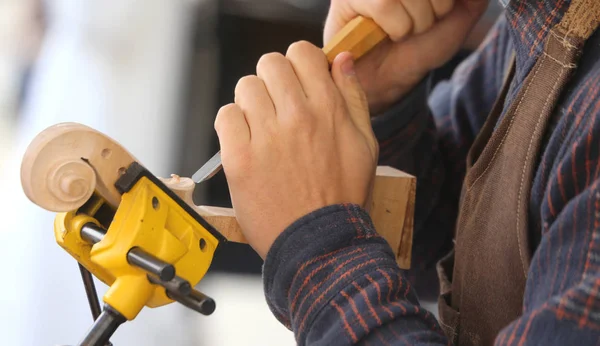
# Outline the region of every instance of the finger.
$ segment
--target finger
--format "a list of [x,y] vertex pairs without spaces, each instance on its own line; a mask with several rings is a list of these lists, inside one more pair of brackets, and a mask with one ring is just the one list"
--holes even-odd
[[235,90],[235,102],[244,114],[248,124],[253,131],[258,132],[262,128],[270,121],[274,121],[276,116],[275,112],[275,108],[263,80],[256,76],[246,76],[239,80]]
[[290,62],[299,80],[306,95],[310,99],[317,99],[321,96],[325,95],[327,90],[331,90],[334,86],[329,69],[329,65],[326,57],[321,49],[305,41],[301,41],[293,44],[289,47],[286,56]]
[[[394,41],[398,41],[402,39],[412,31],[414,26],[413,19],[401,1],[395,0],[380,0],[376,1],[354,0],[344,1],[357,14],[373,19],[388,35]],[[344,22],[346,23],[356,15]],[[337,6],[344,6],[343,3]],[[420,2],[425,0],[416,0]]]
[[342,6],[338,6],[339,1],[333,0],[330,3],[330,5],[323,32],[323,46],[327,45],[332,38],[343,28],[343,26],[357,16],[357,13],[344,3],[342,3]]
[[454,6],[454,0],[430,0],[435,16],[438,20],[444,17],[451,11]]
[[345,102],[351,118],[355,124],[362,132],[366,133],[371,130],[371,126],[367,100],[356,74],[354,66],[354,62],[351,54],[346,52],[338,55],[335,59],[332,65],[332,73],[333,79]]
[[434,11],[432,5],[429,1],[425,0],[401,0],[401,1],[409,15],[412,19],[413,24],[412,33],[417,34],[424,32],[433,26],[435,20],[435,16]]
[[215,120],[214,127],[218,135],[223,161],[227,158],[236,157],[239,151],[249,147],[251,136],[250,127],[247,122],[244,113],[238,105],[234,104],[229,104],[220,109]]
[[303,89],[299,81],[289,60],[279,53],[271,53],[262,56],[257,65],[257,76],[263,80],[275,108],[276,115],[285,114],[287,110],[297,104],[305,101],[306,97]]

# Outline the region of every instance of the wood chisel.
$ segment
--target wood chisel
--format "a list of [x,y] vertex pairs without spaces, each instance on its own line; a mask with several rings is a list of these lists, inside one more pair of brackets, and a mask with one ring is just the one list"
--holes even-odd
[[[330,65],[338,54],[345,52],[350,52],[353,56],[355,60],[359,59],[387,37],[386,33],[371,19],[359,16],[347,24],[322,50],[326,55]],[[192,180],[199,184],[211,178],[222,169],[222,164],[220,151],[208,161],[192,176]]]

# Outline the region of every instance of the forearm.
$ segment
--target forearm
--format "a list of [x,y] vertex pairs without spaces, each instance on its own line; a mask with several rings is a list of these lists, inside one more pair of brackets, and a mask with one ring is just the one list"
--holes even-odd
[[370,344],[385,344],[391,342],[395,344],[414,344],[415,338],[446,344],[443,334],[431,314],[419,307],[415,292],[396,264],[391,248],[375,231],[367,213],[356,205],[337,205],[321,209],[304,217],[291,226],[278,238],[267,256],[264,269],[265,291],[269,305],[277,318],[295,332],[297,342],[301,345],[341,345],[352,344],[368,339]]

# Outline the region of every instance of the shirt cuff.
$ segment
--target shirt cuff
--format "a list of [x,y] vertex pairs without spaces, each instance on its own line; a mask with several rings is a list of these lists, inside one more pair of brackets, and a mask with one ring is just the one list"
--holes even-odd
[[[290,311],[290,297],[296,297],[308,294],[300,285],[314,268],[332,259],[326,256],[339,255],[345,251],[352,251],[360,247],[370,256],[376,256],[380,259],[378,265],[396,266],[395,258],[391,248],[388,244],[375,230],[370,217],[364,209],[357,205],[349,204],[340,204],[326,207],[313,212],[298,220],[284,231],[276,240],[267,254],[263,268],[263,277],[265,293],[269,307],[279,321],[289,328],[293,327],[291,321],[295,315],[309,312],[295,311]],[[331,289],[321,304],[326,304],[338,291]],[[311,281],[327,281],[331,279],[312,276]],[[326,275],[329,271],[324,269],[322,275]],[[345,282],[339,282],[342,288]],[[373,268],[365,267],[365,271]],[[314,309],[316,313],[321,309]],[[352,281],[352,276],[347,278]],[[356,275],[362,274],[357,271]]]
[[371,118],[373,130],[378,140],[383,141],[387,140],[410,123],[416,116],[427,112],[428,108],[427,101],[430,89],[431,79],[431,75],[425,78],[405,96],[384,112]]

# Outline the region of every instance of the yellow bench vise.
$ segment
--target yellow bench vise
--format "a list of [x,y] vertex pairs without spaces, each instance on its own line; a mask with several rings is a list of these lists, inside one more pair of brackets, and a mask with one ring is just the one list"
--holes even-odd
[[80,344],[85,345],[105,345],[118,326],[126,320],[133,320],[144,306],[157,307],[176,301],[204,315],[210,315],[215,309],[215,301],[192,288],[204,277],[210,266],[217,246],[226,239],[159,180],[135,161],[130,165],[114,185],[122,194],[121,202],[116,210],[96,193],[82,206],[74,211],[56,214],[54,229],[56,241],[88,271],[110,287],[103,299],[105,304],[104,311],[99,315],[99,306],[91,278],[85,279],[86,272],[82,271],[95,322]]

